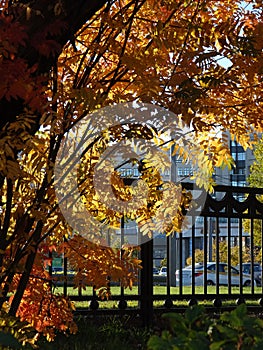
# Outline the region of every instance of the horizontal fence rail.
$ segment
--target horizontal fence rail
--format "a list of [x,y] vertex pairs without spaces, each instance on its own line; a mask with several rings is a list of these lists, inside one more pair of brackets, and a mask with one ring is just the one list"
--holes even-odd
[[[92,287],[87,287],[86,291],[79,288],[74,290],[74,295],[71,285],[72,276],[68,272],[66,258],[61,272],[66,279],[58,286],[63,289],[63,294],[68,296],[79,305],[82,301],[81,307],[77,311],[93,314],[134,313],[141,317],[143,324],[149,324],[153,319],[156,310],[181,310],[188,305],[204,302],[209,307],[219,308],[223,309],[229,300],[233,300],[238,304],[244,302],[260,309],[263,305],[263,279],[261,266],[263,266],[263,256],[261,252],[263,237],[263,189],[243,187],[215,186],[213,194],[208,194],[201,190],[194,189],[192,184],[183,182],[183,187],[188,191],[192,191],[194,199],[194,205],[186,212],[188,221],[187,228],[181,233],[176,233],[172,236],[162,238],[162,249],[163,253],[162,257],[155,258],[157,247],[154,239],[142,244],[140,254],[143,268],[139,273],[138,285],[134,286],[132,291],[125,290],[117,284],[111,284],[113,292],[111,301],[100,301]],[[166,257],[166,274],[160,276],[152,271],[155,264]],[[121,241],[124,241],[125,231],[122,225],[121,236]],[[191,267],[185,269],[186,264]],[[236,265],[240,267],[236,271]]]

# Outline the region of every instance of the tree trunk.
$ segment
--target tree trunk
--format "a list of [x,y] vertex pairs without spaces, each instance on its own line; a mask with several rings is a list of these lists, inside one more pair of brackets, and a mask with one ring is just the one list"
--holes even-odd
[[[35,248],[27,257],[27,258],[24,271],[19,281],[19,283],[15,294],[10,307],[9,314],[13,316],[15,316],[18,309],[25,290],[27,286],[34,262],[36,255],[37,251],[37,247],[35,244]],[[40,239],[41,233],[43,226],[43,222],[39,221],[36,228],[34,235],[34,241],[36,242]]]

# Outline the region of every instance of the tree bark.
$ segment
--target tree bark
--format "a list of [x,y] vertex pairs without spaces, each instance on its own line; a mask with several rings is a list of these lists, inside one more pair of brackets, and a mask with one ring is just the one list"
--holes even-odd
[[[30,273],[31,273],[37,251],[37,244],[36,244],[33,251],[28,255],[26,260],[24,272],[23,272],[21,277],[13,299],[9,310],[9,315],[15,316],[18,309],[25,290],[30,277]],[[34,235],[35,235],[34,240],[36,242],[40,239],[41,233],[43,226],[43,222],[39,221],[36,228]]]

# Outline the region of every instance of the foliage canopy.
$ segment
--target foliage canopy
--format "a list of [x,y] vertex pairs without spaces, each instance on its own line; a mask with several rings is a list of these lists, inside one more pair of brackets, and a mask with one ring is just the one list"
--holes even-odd
[[[50,279],[44,268],[44,262],[49,263],[49,251],[65,249],[69,257],[74,256],[76,269],[80,271],[76,276],[75,283],[92,283],[98,288],[107,286],[109,275],[127,286],[132,287],[140,263],[128,247],[123,255],[117,250],[96,245],[84,237],[73,233],[60,211],[54,188],[54,166],[58,150],[66,134],[83,118],[89,116],[89,131],[97,126],[91,113],[102,107],[119,103],[134,101],[153,104],[168,109],[191,128],[193,145],[198,144],[203,152],[197,161],[203,164],[205,175],[212,175],[215,166],[231,165],[232,161],[223,132],[228,129],[233,137],[246,148],[251,145],[251,135],[262,129],[263,58],[262,53],[262,1],[168,0],[159,1],[151,0],[95,1],[94,6],[77,0],[72,6],[69,1],[60,1],[49,4],[45,1],[31,2],[2,0],[0,18],[0,72],[2,78],[0,82],[1,130],[0,149],[0,304],[11,316],[18,315],[52,340],[55,328],[75,331],[71,313],[73,306],[69,300],[53,294]],[[161,171],[161,167],[153,168],[153,161],[148,159],[144,175],[152,189],[150,205],[143,210],[141,221],[136,217],[143,227],[144,217],[151,216],[158,206],[158,202],[168,198],[159,188],[158,176],[151,176],[150,171]],[[85,181],[83,199],[94,213],[99,206],[93,200],[90,180],[92,171],[88,174],[79,172],[79,179]],[[82,164],[85,171],[94,158],[99,157],[107,142],[107,131],[93,148],[94,153],[84,155]],[[191,154],[176,138],[165,146],[172,147],[185,162],[191,160]],[[116,194],[126,201],[131,194],[116,174],[113,178]],[[118,142],[125,138],[119,125],[111,130],[111,142]],[[157,130],[152,137],[159,147],[167,130]],[[168,233],[180,228],[180,210],[169,228]],[[196,174],[198,184],[210,190],[211,182],[207,183],[204,176]],[[135,134],[131,133],[133,126],[127,127],[133,139],[148,129],[142,124]],[[111,224],[119,226],[121,217],[114,213]],[[106,209],[102,207],[101,214],[104,219],[110,217]],[[9,293],[13,293],[8,305],[4,303]],[[65,315],[64,321],[58,315],[58,310]],[[146,235],[153,230],[145,227]],[[95,274],[93,266],[102,273]],[[187,206],[187,193],[183,200]],[[108,261],[114,261],[113,267]]]

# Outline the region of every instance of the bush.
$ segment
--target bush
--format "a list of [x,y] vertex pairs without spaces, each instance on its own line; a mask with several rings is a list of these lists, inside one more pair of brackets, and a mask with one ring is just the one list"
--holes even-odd
[[96,322],[95,320],[83,317],[79,317],[76,321],[78,325],[78,330],[77,334],[65,334],[58,331],[54,341],[48,342],[45,337],[41,336],[37,343],[35,337],[36,333],[34,329],[32,334],[32,327],[22,322],[15,318],[5,317],[0,318],[0,346],[0,350],[33,350],[34,347],[37,350],[51,350],[55,349],[64,350],[127,350],[146,349],[148,340],[151,334],[149,330],[136,325],[133,319],[124,316],[121,319],[117,317],[110,317]]
[[214,350],[231,350],[236,349],[241,350],[254,349],[263,349],[263,340],[262,336],[263,328],[263,321],[257,317],[248,316],[247,309],[245,304],[241,304],[234,311],[222,313],[219,317],[213,317],[211,320],[211,315],[205,314],[204,307],[196,305],[188,309],[184,315],[174,313],[164,314],[162,317],[168,322],[165,330],[159,335],[154,335],[150,337],[147,345],[149,350]]
[[120,319],[116,317],[111,317],[103,321],[99,324],[90,319],[86,319],[85,317],[81,317],[77,320],[78,330],[78,334],[66,336],[62,334],[58,334],[53,342],[48,343],[44,338],[38,345],[40,350],[54,350],[52,349],[66,350],[127,350],[146,349],[148,340],[150,336],[149,330],[139,327],[133,326],[132,320],[128,317],[124,317]]

